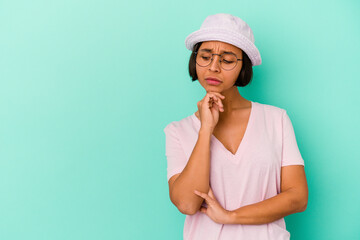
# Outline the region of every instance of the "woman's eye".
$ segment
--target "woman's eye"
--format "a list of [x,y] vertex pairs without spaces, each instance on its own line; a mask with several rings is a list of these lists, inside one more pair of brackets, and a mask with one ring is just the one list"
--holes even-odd
[[205,60],[208,60],[210,58],[208,57],[203,57],[205,56],[201,57]]
[[233,63],[233,61],[231,61],[223,60],[224,63],[229,64]]

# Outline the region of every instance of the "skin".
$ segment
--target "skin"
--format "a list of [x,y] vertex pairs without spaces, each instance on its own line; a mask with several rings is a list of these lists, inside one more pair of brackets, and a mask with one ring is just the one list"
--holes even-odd
[[[243,64],[240,60],[232,71],[226,71],[219,67],[219,56],[214,55],[213,60],[209,66],[203,67],[196,65],[196,69],[199,83],[203,86],[207,93],[203,100],[198,102],[198,110],[195,114],[201,122],[201,130],[205,129],[214,135],[228,150],[234,154],[237,150],[240,144],[246,129],[251,109],[251,102],[241,96],[237,88],[234,84],[239,74]],[[193,193],[206,201],[208,208],[202,207],[198,210],[205,214],[215,222],[223,224],[262,224],[269,223],[294,213],[303,211],[306,209],[308,197],[308,190],[304,167],[299,165],[286,166],[281,168],[281,193],[273,197],[260,202],[249,205],[230,211],[225,209],[220,205],[211,189],[207,193],[196,191]],[[218,41],[203,42],[199,50],[204,49],[212,49],[212,53],[220,54],[224,51],[230,51],[235,53],[238,58],[242,58],[242,50],[230,44]],[[218,85],[211,85],[206,82],[205,77],[216,77],[223,82]],[[203,107],[205,102],[207,105],[210,96],[214,98],[214,103],[210,111],[205,111],[209,106]]]

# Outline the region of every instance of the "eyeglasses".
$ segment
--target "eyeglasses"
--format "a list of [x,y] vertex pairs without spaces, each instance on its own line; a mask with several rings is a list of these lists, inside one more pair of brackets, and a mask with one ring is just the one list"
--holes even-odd
[[231,53],[216,54],[212,54],[208,52],[202,51],[197,51],[193,53],[195,53],[196,61],[197,64],[202,67],[205,67],[210,65],[213,59],[213,55],[217,55],[219,56],[219,60],[220,66],[221,68],[228,71],[234,69],[236,66],[238,61],[242,61],[242,59],[237,59],[237,57],[235,54]]

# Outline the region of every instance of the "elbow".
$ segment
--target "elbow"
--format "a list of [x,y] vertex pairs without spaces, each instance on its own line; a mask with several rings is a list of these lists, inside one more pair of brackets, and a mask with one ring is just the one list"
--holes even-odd
[[179,204],[179,206],[177,206],[178,210],[182,213],[186,215],[193,215],[197,213],[198,209],[195,207],[191,205],[185,204]]
[[194,204],[187,203],[182,201],[177,201],[174,199],[170,197],[171,202],[173,203],[182,214],[189,215],[193,215],[197,212],[199,208],[195,206],[194,205]]
[[307,209],[308,199],[308,190],[306,190],[302,197],[301,203],[301,207],[299,212],[303,212]]
[[300,208],[299,207],[299,212],[304,212],[307,208],[307,203],[308,203],[307,199],[303,199],[305,200],[301,201]]
[[307,208],[308,199],[307,196],[306,197],[298,198],[297,200],[293,201],[293,205],[296,210],[294,211],[297,212],[304,212]]
[[171,201],[177,208],[182,214],[189,215],[193,215],[197,213],[200,208],[200,206],[198,206],[196,202],[190,201],[186,199],[183,198],[181,199],[174,197],[174,195],[170,195],[170,199]]

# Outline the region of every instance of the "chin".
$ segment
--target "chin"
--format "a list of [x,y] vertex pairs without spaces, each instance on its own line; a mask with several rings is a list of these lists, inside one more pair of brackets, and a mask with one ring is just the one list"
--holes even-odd
[[212,87],[212,86],[209,87],[204,89],[208,92],[216,92],[220,93],[223,91],[221,89],[217,88],[215,87],[217,86]]

